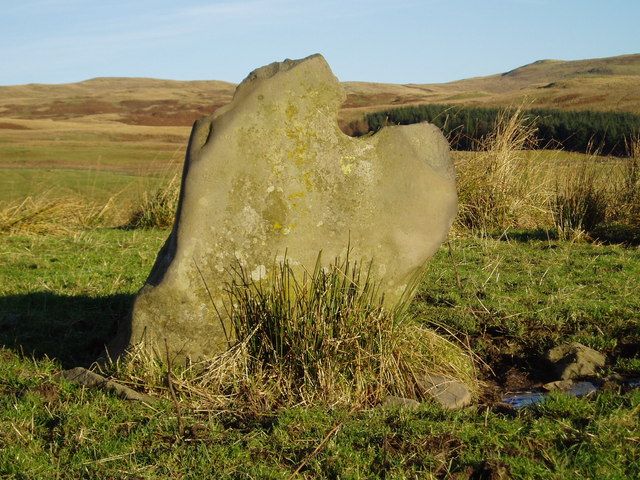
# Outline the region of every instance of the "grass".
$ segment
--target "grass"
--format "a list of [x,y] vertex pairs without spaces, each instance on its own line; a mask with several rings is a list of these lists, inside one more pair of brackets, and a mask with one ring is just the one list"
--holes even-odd
[[[319,406],[283,408],[243,414],[229,410],[183,408],[181,412],[182,433],[173,402],[167,396],[152,408],[122,400],[100,390],[87,390],[54,377],[61,368],[90,363],[130,305],[132,295],[142,283],[168,230],[96,230],[55,237],[4,235],[0,259],[0,354],[0,473],[8,478],[207,478],[288,478],[298,469],[298,478],[439,478],[449,476],[472,478],[502,474],[514,478],[636,478],[640,473],[636,460],[640,453],[640,392],[604,391],[592,399],[575,399],[556,394],[542,406],[514,413],[495,408],[488,392],[475,407],[450,413],[428,402],[414,411]],[[482,378],[500,391],[526,387],[545,372],[539,369],[539,355],[546,347],[560,341],[577,340],[603,351],[608,356],[608,371],[639,376],[640,301],[635,293],[640,272],[640,251],[633,248],[556,240],[539,231],[510,231],[508,240],[459,238],[436,253],[411,309],[424,325],[465,340],[493,370],[481,369]],[[188,395],[176,381],[179,399]]]
[[[275,266],[267,279],[256,281],[241,267],[230,275],[226,317],[231,324],[227,335],[231,346],[227,352],[179,372],[175,380],[195,408],[251,412],[261,414],[292,406],[349,406],[355,410],[380,405],[389,395],[425,400],[431,398],[424,382],[425,375],[438,375],[463,381],[473,391],[478,391],[472,357],[453,341],[442,338],[407,314],[405,304],[389,307],[384,305],[377,285],[369,273],[372,267],[338,259],[322,269],[319,257],[315,269],[301,275],[286,261]],[[165,389],[164,364],[155,359],[141,346],[127,361],[111,366],[114,375],[153,388]],[[141,379],[140,372],[148,372],[145,379]]]
[[[640,275],[640,249],[585,241],[585,236],[565,236],[555,227],[546,198],[559,198],[548,178],[572,178],[574,156],[558,160],[520,150],[528,138],[519,121],[509,117],[482,153],[459,156],[464,166],[461,196],[477,237],[462,229],[435,255],[407,313],[415,320],[407,324],[383,315],[365,291],[353,290],[351,277],[318,275],[297,285],[284,266],[279,278],[282,288],[268,293],[241,276],[230,295],[249,300],[235,314],[238,337],[243,338],[240,361],[174,371],[141,355],[106,372],[136,389],[157,394],[161,400],[152,406],[129,403],[103,391],[74,386],[56,376],[61,369],[93,363],[131,307],[133,296],[143,282],[168,231],[154,228],[137,229],[105,228],[120,223],[90,214],[114,197],[102,193],[121,185],[119,176],[91,171],[94,187],[81,187],[83,196],[95,195],[93,201],[77,202],[72,185],[83,177],[75,171],[16,173],[16,198],[4,202],[0,214],[0,478],[444,478],[639,478],[640,393],[610,384],[593,398],[577,399],[555,393],[541,406],[517,412],[502,410],[496,402],[504,392],[530,388],[549,379],[541,359],[546,348],[567,341],[579,341],[608,355],[604,374],[640,377],[640,301],[637,294]],[[476,405],[453,413],[428,402],[409,412],[377,407],[384,393],[406,393],[397,377],[386,384],[371,376],[383,359],[415,358],[434,367],[422,351],[409,351],[403,340],[431,332],[451,342],[473,352],[481,387]],[[607,174],[618,189],[607,190],[608,203],[626,207],[615,217],[608,207],[604,224],[610,235],[615,221],[624,240],[630,239],[627,227],[633,227],[637,165],[593,158],[594,178]],[[317,325],[305,323],[326,286],[337,288],[338,310],[352,320],[343,325],[330,316]],[[158,179],[141,212],[173,212],[175,186]],[[47,197],[21,195],[37,178],[64,186]],[[285,307],[286,324],[268,316],[273,305]],[[304,373],[304,356],[324,369]],[[117,204],[126,222],[136,209]],[[312,335],[296,338],[299,330],[309,327]],[[154,215],[145,227],[163,224]],[[588,177],[584,184],[597,188],[600,184]],[[324,331],[339,328],[347,330],[327,336]],[[271,342],[278,354],[263,350]],[[480,174],[489,167],[490,182]],[[341,368],[325,368],[333,361]]]
[[539,174],[540,163],[527,157],[524,152],[534,144],[535,130],[522,108],[517,108],[513,113],[503,112],[498,118],[494,132],[482,141],[474,155],[462,157],[462,161],[457,162],[457,179],[460,207],[457,222],[459,226],[481,235],[494,231],[517,227],[529,227],[538,225],[547,213],[548,191],[544,177]]
[[[10,119],[2,115],[3,119],[20,125],[23,129],[18,130],[0,128],[0,169],[48,169],[89,170],[93,172],[114,172],[140,176],[146,176],[164,172],[166,165],[182,158],[189,133],[189,127],[130,125],[123,124],[110,117],[105,118],[89,115],[73,119],[50,118],[46,119]],[[3,199],[7,199],[3,192]]]
[[551,208],[555,223],[561,235],[566,238],[570,238],[594,231],[596,227],[606,220],[608,204],[611,197],[609,189],[605,183],[598,169],[592,162],[581,162],[561,179],[556,181],[555,190]]
[[[98,391],[85,391],[52,378],[56,366],[49,364],[35,369],[33,364],[18,363],[14,357],[4,355],[2,374],[21,390],[19,395],[6,394],[2,396],[0,469],[8,478],[211,478],[287,478],[302,465],[298,478],[439,478],[457,475],[462,479],[502,474],[507,478],[636,478],[640,472],[637,463],[638,410],[640,403],[638,392],[622,395],[602,394],[595,400],[582,400],[556,396],[544,405],[513,417],[487,410],[446,413],[428,404],[413,412],[375,410],[352,414],[342,409],[333,410],[293,408],[270,417],[241,420],[188,414],[184,420],[189,428],[185,437],[176,438],[177,423],[169,404],[163,403],[151,410],[141,405],[123,403]],[[313,455],[319,445],[329,436],[322,449]]]
[[135,142],[123,143],[112,141],[98,141],[93,143],[80,139],[72,142],[13,143],[0,143],[0,166],[12,168],[54,168],[73,169],[82,168],[103,169],[131,174],[152,173],[163,168],[166,163],[170,163],[182,151],[180,146],[173,144]]
[[134,206],[124,227],[132,229],[139,228],[167,228],[172,226],[175,220],[180,191],[180,183],[181,177],[176,171],[173,175],[168,174],[162,176],[162,179],[156,187],[150,190],[143,190],[139,200]]
[[613,242],[637,244],[640,237],[640,152],[637,139],[629,139],[629,158],[615,159],[599,156],[597,150],[592,154],[567,156],[565,152],[526,151],[536,133],[521,107],[509,114],[504,113],[498,119],[494,131],[478,145],[478,151],[468,154],[455,153],[459,202],[459,211],[456,224],[457,229],[462,235],[470,233],[483,236],[505,232],[514,228],[555,228],[563,238],[570,239],[585,236],[593,239]]
[[153,190],[161,181],[162,177],[148,175],[144,176],[127,174],[106,170],[40,168],[0,168],[1,187],[0,194],[0,203],[14,203],[22,200],[27,197],[43,196],[46,191],[46,197],[53,199],[62,199],[70,197],[82,198],[86,202],[105,203],[111,198],[116,196],[126,202],[132,201],[140,196],[142,192]]

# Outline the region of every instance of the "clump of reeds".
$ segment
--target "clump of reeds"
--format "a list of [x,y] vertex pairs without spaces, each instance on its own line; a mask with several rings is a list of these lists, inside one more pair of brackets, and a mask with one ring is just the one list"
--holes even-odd
[[180,175],[176,172],[154,190],[142,192],[141,199],[139,203],[133,210],[125,227],[133,229],[138,228],[167,228],[172,226],[175,218],[180,191]]
[[607,211],[610,200],[610,194],[601,170],[593,157],[571,165],[556,182],[555,194],[551,202],[551,207],[555,224],[561,238],[575,238],[590,233],[607,218]]
[[[177,390],[204,408],[234,408],[265,412],[285,406],[321,404],[365,407],[377,404],[389,394],[420,399],[427,397],[419,381],[426,374],[439,374],[460,379],[473,386],[474,370],[469,356],[459,347],[411,319],[403,307],[385,308],[376,283],[370,276],[371,267],[354,262],[338,260],[323,269],[318,262],[314,271],[297,276],[292,266],[286,261],[275,266],[268,278],[255,282],[242,267],[232,272],[227,291],[228,296],[226,317],[232,326],[235,344],[225,353],[176,374],[174,381]],[[151,366],[148,355],[138,352],[138,356]]]
[[44,193],[38,196],[29,196],[19,201],[5,203],[0,205],[0,232],[14,234],[65,234],[80,229],[94,227],[108,221],[113,205],[113,197],[102,205],[90,202],[78,197],[50,198]]
[[618,187],[615,191],[617,202],[615,215],[616,219],[636,226],[640,226],[640,136],[636,136],[629,141],[627,145],[629,156],[621,161],[621,166],[619,175],[622,179]]
[[607,175],[600,181],[607,184],[608,201],[606,215],[606,219],[590,233],[599,240],[616,243],[635,244],[640,244],[640,137],[634,137],[627,143],[628,157],[615,161],[617,168],[608,168]]
[[493,132],[480,143],[475,154],[466,156],[457,164],[459,203],[457,225],[482,235],[515,227],[529,227],[536,226],[548,217],[547,201],[549,193],[543,175],[538,171],[540,167],[525,154],[525,150],[534,147],[536,136],[536,130],[531,119],[526,116],[522,107],[504,110],[499,116]]

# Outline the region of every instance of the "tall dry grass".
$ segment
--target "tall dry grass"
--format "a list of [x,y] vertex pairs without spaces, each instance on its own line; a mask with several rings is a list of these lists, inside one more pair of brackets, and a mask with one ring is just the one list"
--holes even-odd
[[640,135],[629,140],[627,146],[629,153],[628,158],[622,160],[619,175],[622,179],[615,191],[615,195],[618,200],[617,210],[615,213],[615,217],[634,225],[640,226]]
[[[420,399],[429,396],[423,380],[427,373],[461,379],[472,387],[476,385],[474,367],[469,354],[461,348],[415,322],[401,305],[390,310],[383,306],[378,287],[369,275],[370,267],[346,261],[336,260],[329,268],[321,268],[319,261],[314,271],[298,276],[286,261],[277,265],[268,278],[256,282],[241,267],[230,273],[226,316],[231,319],[235,341],[225,353],[176,373],[174,383],[179,393],[202,409],[244,409],[260,413],[294,405],[344,405],[356,408],[364,408],[380,403],[388,394]],[[167,370],[167,362],[160,362],[141,348],[115,369],[116,375],[137,383],[162,387],[163,372]]]
[[168,228],[172,226],[175,219],[180,190],[180,182],[181,178],[178,172],[175,172],[171,175],[167,176],[165,181],[160,184],[157,188],[151,191],[143,191],[139,203],[133,207],[125,227],[130,229],[143,228]]
[[158,186],[152,189],[143,186],[143,182],[138,182],[138,201],[132,201],[124,191],[116,192],[104,202],[76,195],[71,195],[52,190],[45,191],[38,195],[32,195],[17,200],[0,202],[0,233],[13,234],[59,235],[97,227],[110,227],[123,226],[127,228],[168,228],[173,224],[180,190],[180,176],[175,172],[171,175],[165,176]]
[[504,231],[514,227],[534,227],[548,218],[549,212],[548,207],[549,189],[544,175],[539,174],[542,166],[524,152],[535,145],[535,129],[522,106],[512,110],[506,110],[501,113],[492,133],[479,144],[477,153],[465,157],[456,164],[459,199],[459,213],[456,224],[458,228],[482,235],[497,231]]
[[579,162],[576,162],[564,171],[563,175],[555,180],[555,193],[551,202],[551,208],[555,225],[561,238],[567,239],[579,237],[590,233],[607,218],[607,211],[612,200],[610,185],[605,182],[603,170],[591,157]]
[[555,182],[555,192],[551,205],[555,225],[561,237],[566,239],[586,236],[619,242],[635,242],[640,235],[640,144],[637,138],[628,143],[629,156],[621,159],[610,159],[605,163],[597,160],[597,152],[582,161],[572,163]]
[[29,196],[19,201],[7,202],[0,205],[0,232],[11,234],[64,234],[101,225],[108,224],[113,217],[115,201],[115,197],[111,197],[105,204],[98,204],[79,197],[71,196],[60,198],[49,198],[46,192],[38,196]]

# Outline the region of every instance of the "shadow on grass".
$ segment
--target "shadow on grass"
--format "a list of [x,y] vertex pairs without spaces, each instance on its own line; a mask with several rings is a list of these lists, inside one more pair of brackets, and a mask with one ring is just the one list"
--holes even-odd
[[559,239],[558,233],[556,229],[549,229],[537,228],[534,229],[510,230],[506,232],[494,235],[493,238],[500,240],[520,242],[541,241],[553,241]]
[[105,352],[105,345],[115,337],[119,322],[126,317],[131,307],[134,296],[121,294],[100,297],[76,296],[67,296],[46,292],[35,292],[27,294],[0,297],[0,345],[35,358],[47,357],[58,360],[64,368],[79,366],[88,366]]
[[[633,247],[640,245],[640,225],[629,225],[617,223],[600,224],[587,234],[594,241],[611,245],[620,245]],[[520,242],[522,243],[534,241],[553,241],[561,239],[556,228],[552,228],[548,229],[540,228],[530,229],[509,230],[505,232],[492,234],[491,238],[499,240]]]
[[597,226],[591,234],[599,241],[606,244],[620,244],[628,246],[636,246],[640,245],[640,225],[630,225],[618,223]]

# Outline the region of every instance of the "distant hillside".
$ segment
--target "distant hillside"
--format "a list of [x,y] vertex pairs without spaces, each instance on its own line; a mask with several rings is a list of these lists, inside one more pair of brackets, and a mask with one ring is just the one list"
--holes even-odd
[[170,126],[187,126],[192,124],[196,118],[209,114],[231,100],[235,88],[235,84],[218,81],[178,81],[141,78],[115,78],[98,78],[76,83],[55,85],[37,84],[4,87],[0,87],[0,118],[70,120],[85,119],[92,122],[115,121],[131,125]]
[[[0,168],[97,168],[138,173],[160,171],[169,163],[182,160],[191,124],[199,117],[210,114],[232,99],[235,84],[218,81],[178,81],[141,78],[97,78],[81,82],[58,85],[35,84],[0,87]],[[457,104],[470,106],[493,107],[528,102],[531,108],[581,109],[640,113],[640,54],[578,61],[543,60],[504,73],[443,84],[418,84],[402,85],[360,82],[344,82],[347,97],[338,118],[344,131],[351,134],[369,129],[367,123],[363,121],[365,114],[399,106],[429,104]]]
[[[481,106],[504,106],[525,101],[538,108],[583,109],[640,113],[640,54],[576,61],[541,60],[501,74],[474,78],[443,84],[413,84],[403,85],[361,82],[347,82],[343,84],[348,96],[341,113],[343,124],[358,118],[365,112],[394,106],[425,103],[458,104]],[[210,113],[220,106],[229,102],[235,88],[235,84],[218,81],[179,81],[138,78],[98,78],[77,83],[57,85],[34,84],[17,86],[0,87],[0,119],[42,119],[65,120],[84,118],[88,121],[115,121],[130,125],[171,126],[190,126],[196,118]]]
[[345,105],[347,117],[357,119],[356,113],[402,105],[422,103],[457,104],[472,106],[505,106],[527,102],[531,108],[550,108],[574,110],[620,111],[640,114],[640,54],[634,54],[607,58],[573,61],[541,60],[504,73],[441,84],[420,84],[396,85],[361,83],[347,83],[348,99]]

